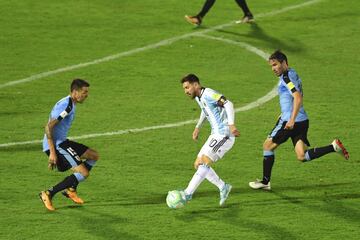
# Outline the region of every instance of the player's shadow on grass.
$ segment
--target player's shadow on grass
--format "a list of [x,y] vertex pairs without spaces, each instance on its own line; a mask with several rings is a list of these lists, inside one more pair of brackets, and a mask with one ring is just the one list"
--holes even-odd
[[[274,194],[283,200],[292,204],[297,204],[309,209],[314,213],[319,212],[325,212],[332,215],[336,216],[336,218],[340,218],[346,220],[350,222],[360,222],[360,210],[356,209],[345,206],[343,200],[356,200],[360,199],[360,193],[337,193],[333,194],[321,193],[314,194],[304,197],[298,197],[290,196],[285,193],[279,191],[272,194]],[[325,204],[320,205],[316,203],[322,202]]]
[[74,209],[74,210],[78,209],[82,210],[84,207],[84,205],[66,205],[62,206],[56,207],[57,210],[64,209]]
[[141,239],[135,231],[133,235],[124,230],[130,222],[128,218],[122,216],[118,212],[108,213],[97,208],[89,208],[84,205],[84,209],[78,207],[74,208],[69,211],[64,213],[64,211],[61,213],[70,216],[73,218],[74,214],[73,209],[80,209],[76,213],[76,217],[82,221],[74,221],[73,224],[78,225],[78,228],[83,229],[89,234],[93,236],[97,239]]
[[[221,221],[222,224],[226,224],[232,227],[234,232],[239,231],[243,231],[243,229],[248,229],[253,232],[261,232],[265,235],[270,239],[296,239],[295,235],[293,234],[285,228],[277,226],[277,224],[272,224],[271,222],[265,223],[260,222],[262,221],[254,221],[248,218],[244,218],[241,213],[243,208],[247,206],[240,202],[234,202],[228,201],[224,207],[215,206],[211,207],[204,207],[197,209],[193,209],[189,210],[186,208],[182,211],[175,211],[174,213],[176,218],[181,221],[188,223],[197,222],[200,220],[203,220],[211,222],[217,222]],[[209,191],[207,192],[200,192],[199,198],[214,194],[216,191]],[[239,188],[235,189],[233,188],[231,195],[242,193],[245,191]],[[265,203],[261,200],[263,205]]]
[[56,206],[56,210],[54,211],[49,212],[48,210],[48,212],[52,214],[63,214],[63,212],[61,212],[65,210],[74,211],[87,211],[83,209],[86,207],[82,205],[77,205],[70,203],[69,204],[69,205]]
[[320,184],[302,185],[297,185],[289,186],[285,185],[281,186],[277,186],[274,190],[279,191],[287,191],[285,190],[294,191],[309,190],[314,189],[318,189],[320,190],[326,188],[332,188],[337,187],[346,186],[350,184],[356,184],[356,182],[343,182],[341,183],[336,183]]
[[[270,205],[283,204],[286,202],[292,204],[298,205],[304,208],[310,209],[313,213],[320,212],[325,212],[328,214],[333,215],[337,218],[341,218],[350,222],[360,222],[360,211],[357,209],[351,208],[345,205],[347,200],[354,200],[358,201],[360,198],[360,193],[353,193],[355,192],[347,193],[342,189],[346,186],[357,184],[357,182],[345,182],[343,183],[339,183],[315,185],[295,186],[287,186],[277,187],[274,190],[267,192],[275,197],[272,199],[266,198],[266,203]],[[259,200],[244,201],[244,206],[255,206],[264,204],[264,200],[260,198]],[[264,191],[260,191],[261,195]],[[298,192],[302,192],[299,196]],[[253,191],[258,193],[259,191]],[[343,191],[340,193],[337,191]]]
[[253,44],[253,39],[261,40],[263,44],[265,44],[267,48],[274,49],[281,49],[285,51],[298,52],[303,52],[305,49],[302,43],[296,39],[295,38],[291,38],[283,40],[281,40],[267,33],[256,23],[251,23],[253,24],[249,24],[250,26],[251,31],[248,33],[241,33],[241,28],[239,28],[239,31],[233,31],[229,30],[221,29],[216,30],[216,32],[228,34],[238,37],[240,38],[238,39],[244,42],[248,42],[249,44]]
[[106,202],[100,201],[87,201],[87,204],[89,204],[89,206],[97,206],[95,207],[102,206],[132,206],[149,205],[153,205],[162,204],[166,205],[166,194],[156,194],[152,193],[147,196],[139,196],[135,198],[128,198],[130,197],[120,199],[116,199],[112,198],[113,199],[107,199]]
[[[271,194],[277,197],[273,199],[267,199],[266,201],[272,204],[281,203],[279,200],[287,201],[294,204],[300,204],[305,202],[309,200],[335,200],[352,199],[356,199],[360,198],[360,193],[345,193],[331,194],[331,191],[334,191],[334,189],[343,188],[343,186],[347,186],[352,184],[356,184],[356,182],[346,182],[342,183],[322,184],[313,185],[283,186],[277,187],[271,191],[255,190],[250,189],[250,193],[257,194],[262,193]],[[293,192],[303,192],[312,191],[306,195],[302,194],[301,196],[290,196],[286,194]],[[250,205],[259,205],[263,204],[262,201],[252,201],[246,204]],[[316,194],[317,193],[321,193],[324,191],[326,193],[322,195]],[[329,194],[326,194],[328,190]]]

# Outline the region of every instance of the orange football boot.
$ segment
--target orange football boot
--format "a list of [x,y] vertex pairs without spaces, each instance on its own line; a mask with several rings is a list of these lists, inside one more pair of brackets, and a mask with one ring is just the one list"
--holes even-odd
[[68,198],[72,200],[74,203],[79,204],[83,204],[84,202],[77,194],[76,190],[72,188],[67,188],[66,190],[62,192],[63,195]]
[[46,208],[50,211],[54,211],[55,209],[52,205],[52,201],[50,196],[48,192],[47,191],[43,191],[39,193],[40,200],[42,201]]

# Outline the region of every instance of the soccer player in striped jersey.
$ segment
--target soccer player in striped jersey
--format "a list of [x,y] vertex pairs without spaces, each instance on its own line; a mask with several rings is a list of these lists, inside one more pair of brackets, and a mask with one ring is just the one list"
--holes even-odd
[[340,153],[345,159],[349,159],[349,154],[339,139],[334,139],[332,143],[326,146],[307,149],[310,144],[307,138],[307,133],[309,125],[309,120],[302,103],[303,101],[303,92],[301,79],[293,68],[289,68],[287,58],[285,54],[278,50],[269,57],[269,63],[273,71],[279,78],[278,92],[280,101],[281,115],[272,131],[270,133],[263,145],[263,176],[262,180],[257,180],[253,182],[249,182],[249,186],[254,189],[271,190],[270,180],[272,169],[274,163],[275,157],[274,151],[277,147],[291,138],[293,143],[297,159],[303,162],[308,162],[327,154],[334,152]]
[[49,189],[40,193],[39,196],[47,209],[51,211],[55,210],[52,204],[52,199],[56,193],[63,191],[62,193],[65,197],[69,198],[74,202],[78,204],[83,204],[84,201],[77,195],[76,189],[78,184],[83,181],[89,176],[89,172],[99,158],[98,154],[95,150],[91,149],[84,145],[67,139],[67,135],[75,116],[76,103],[83,103],[88,96],[89,88],[89,83],[81,79],[76,79],[71,82],[70,90],[71,92],[69,96],[63,98],[56,103],[50,114],[49,120],[45,127],[45,133],[43,141],[43,150],[48,156],[48,167],[51,171],[56,168],[61,172],[71,169],[74,173],[67,177],[62,181]]
[[197,140],[199,135],[200,129],[206,118],[211,126],[211,134],[199,152],[194,163],[194,167],[196,171],[188,185],[188,186],[182,193],[186,201],[191,200],[193,194],[202,181],[206,179],[219,188],[220,194],[220,200],[219,205],[223,206],[230,192],[232,187],[230,184],[226,183],[219,177],[210,165],[223,157],[225,153],[231,149],[235,141],[235,137],[238,137],[240,134],[235,125],[234,120],[234,111],[233,104],[221,94],[212,89],[202,87],[198,77],[193,74],[189,74],[182,79],[181,81],[185,94],[186,94],[197,102],[201,110],[201,115],[195,128],[192,135],[193,140]]

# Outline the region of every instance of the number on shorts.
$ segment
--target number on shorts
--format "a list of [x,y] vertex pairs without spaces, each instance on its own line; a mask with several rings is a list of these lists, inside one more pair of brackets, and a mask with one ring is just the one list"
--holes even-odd
[[68,147],[67,150],[69,153],[79,161],[80,161],[80,158],[76,152],[70,147]]
[[209,144],[210,147],[214,147],[217,143],[218,141],[216,139],[212,139],[210,143]]

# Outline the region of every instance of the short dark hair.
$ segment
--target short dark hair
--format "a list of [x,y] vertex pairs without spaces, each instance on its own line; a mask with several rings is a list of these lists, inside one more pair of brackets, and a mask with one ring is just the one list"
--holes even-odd
[[286,55],[282,52],[280,51],[282,50],[276,50],[275,52],[270,55],[269,60],[278,60],[281,64],[284,60],[287,64],[288,62]]
[[80,79],[74,79],[71,84],[71,85],[70,89],[72,93],[73,90],[79,90],[83,87],[89,87],[90,85],[87,81]]
[[200,81],[198,77],[194,74],[190,74],[186,75],[186,76],[182,78],[181,83],[187,82],[192,83],[196,82],[199,83]]

